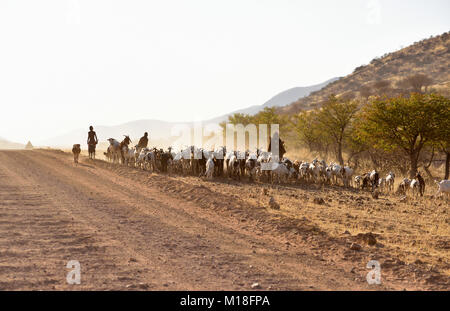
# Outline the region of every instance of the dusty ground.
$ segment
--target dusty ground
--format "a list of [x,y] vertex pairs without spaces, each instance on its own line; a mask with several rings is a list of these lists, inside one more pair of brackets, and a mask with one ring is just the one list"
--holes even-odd
[[[283,186],[243,183],[228,180],[206,181],[198,178],[160,175],[83,158],[79,166],[73,165],[72,154],[51,150],[0,151],[0,290],[7,290],[94,290],[249,290],[256,281],[262,290],[450,290],[450,236],[449,204],[443,200],[433,203],[429,199],[401,202],[399,197],[391,196],[374,200],[369,193],[357,192],[336,187],[320,187],[313,185]],[[365,265],[372,259],[380,261],[382,285],[367,285],[366,274],[370,271]],[[66,280],[68,260],[78,260],[81,265],[81,285],[68,285]],[[357,233],[374,233],[377,244],[370,246]],[[271,195],[281,205],[281,210],[269,209],[267,203]],[[324,197],[325,204],[313,204],[314,197]],[[361,250],[350,250],[351,242],[359,243]]]

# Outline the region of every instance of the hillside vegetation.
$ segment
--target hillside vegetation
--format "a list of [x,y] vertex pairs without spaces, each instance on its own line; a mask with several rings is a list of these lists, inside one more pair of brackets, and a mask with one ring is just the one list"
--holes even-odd
[[425,76],[424,87],[431,91],[437,92],[446,96],[450,96],[450,75],[448,69],[450,65],[450,31],[438,36],[423,40],[398,51],[386,54],[381,57],[373,59],[369,64],[358,67],[350,74],[305,97],[298,100],[292,104],[279,109],[279,113],[288,114],[297,113],[302,110],[308,110],[319,106],[327,100],[332,94],[349,99],[357,97],[366,98],[372,95],[386,94],[392,96],[398,95],[412,89],[406,80],[410,77],[417,75]]

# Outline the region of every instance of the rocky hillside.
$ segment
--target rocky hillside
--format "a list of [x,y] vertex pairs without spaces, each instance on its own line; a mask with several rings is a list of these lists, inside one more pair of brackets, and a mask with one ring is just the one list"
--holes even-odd
[[319,106],[332,94],[349,98],[360,97],[367,97],[371,95],[379,95],[384,94],[393,95],[404,92],[406,87],[404,81],[407,77],[418,76],[426,79],[427,90],[432,90],[437,91],[447,96],[450,95],[450,31],[438,36],[423,40],[400,50],[372,60],[370,64],[357,67],[354,72],[336,81],[329,84],[321,90],[311,93],[309,96],[302,98],[288,106],[280,108],[280,113],[297,113],[302,110],[307,110]]

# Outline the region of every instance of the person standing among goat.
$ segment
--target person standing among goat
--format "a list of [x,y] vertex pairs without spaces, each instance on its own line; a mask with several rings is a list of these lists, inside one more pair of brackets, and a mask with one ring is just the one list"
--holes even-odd
[[93,126],[91,126],[89,127],[90,131],[88,133],[88,137],[87,142],[88,146],[89,158],[91,159],[95,159],[95,152],[96,146],[98,143],[98,139],[95,131],[93,131]]
[[275,133],[271,140],[269,144],[268,151],[271,152],[272,152],[272,141],[276,141],[278,139],[279,157],[280,162],[282,160],[285,153],[286,153],[285,144],[284,146],[284,141],[279,137],[278,133]]
[[141,137],[138,143],[137,147],[141,149],[149,147],[148,146],[148,141],[149,141],[148,137],[148,133],[146,132],[145,132],[143,137]]

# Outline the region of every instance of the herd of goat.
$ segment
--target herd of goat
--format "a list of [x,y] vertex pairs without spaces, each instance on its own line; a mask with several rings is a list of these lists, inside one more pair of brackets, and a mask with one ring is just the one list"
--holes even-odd
[[[120,163],[145,170],[173,173],[184,175],[204,176],[209,179],[225,176],[239,180],[246,177],[251,181],[255,180],[259,181],[285,183],[301,181],[305,182],[338,185],[381,192],[394,192],[395,174],[391,172],[384,178],[375,170],[360,176],[354,176],[354,170],[347,166],[343,166],[333,163],[327,165],[325,161],[316,159],[310,162],[291,161],[287,158],[280,159],[271,153],[257,149],[255,152],[227,151],[225,147],[219,147],[213,151],[209,151],[193,146],[188,147],[178,152],[173,152],[170,146],[167,151],[155,148],[150,149],[137,146],[130,148],[131,139],[126,135],[124,140],[120,142],[112,138],[108,139],[110,144],[105,155],[108,161],[114,163]],[[410,190],[414,196],[422,195],[425,187],[423,180],[403,178],[397,189],[398,193],[406,194]],[[450,180],[444,180],[437,184],[439,188],[437,194],[443,193],[450,194]]]

